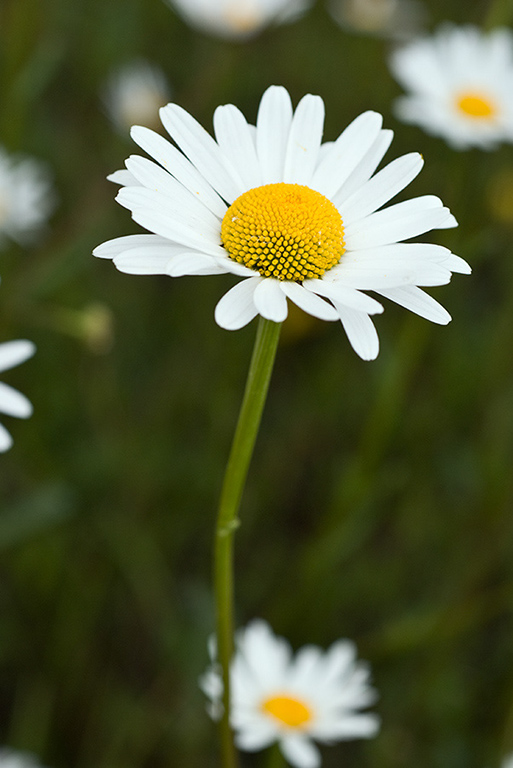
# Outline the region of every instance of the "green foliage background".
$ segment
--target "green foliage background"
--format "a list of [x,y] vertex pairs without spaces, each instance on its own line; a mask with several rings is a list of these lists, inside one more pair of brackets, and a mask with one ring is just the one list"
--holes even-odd
[[[306,91],[322,94],[327,106],[326,140],[333,139],[361,110],[378,109],[396,135],[387,159],[415,149],[424,153],[426,167],[404,196],[437,193],[454,212],[461,227],[428,236],[469,260],[475,273],[431,292],[449,309],[455,321],[442,329],[391,305],[377,321],[382,350],[376,362],[364,363],[351,351],[340,325],[316,323],[293,313],[285,327],[237,533],[238,624],[260,615],[297,647],[311,641],[326,646],[343,635],[354,639],[372,666],[384,728],[377,739],[325,748],[324,766],[486,768],[513,747],[513,151],[453,153],[443,142],[394,120],[390,104],[400,91],[385,67],[389,43],[340,30],[320,3],[299,23],[269,30],[246,45],[215,40],[188,29],[161,0],[4,0],[0,6],[0,143],[46,160],[53,168],[60,201],[47,236],[28,252],[14,246],[1,253],[0,340],[27,337],[37,342],[37,356],[4,377],[33,400],[35,415],[26,422],[4,420],[15,436],[15,447],[0,459],[0,742],[37,753],[54,768],[156,768],[218,765],[217,741],[196,682],[207,662],[206,639],[212,630],[211,541],[218,494],[253,342],[255,325],[233,334],[213,322],[213,307],[232,282],[230,276],[172,279],[127,276],[89,254],[104,239],[138,231],[105,179],[136,147],[111,129],[97,95],[110,71],[135,57],[146,57],[164,68],[178,101],[210,129],[213,110],[220,103],[235,102],[252,121],[263,90],[271,83],[285,84],[296,102]],[[428,4],[430,28],[445,19],[481,24],[490,10],[485,3],[433,0]],[[262,765],[262,756],[245,755],[244,766]]]

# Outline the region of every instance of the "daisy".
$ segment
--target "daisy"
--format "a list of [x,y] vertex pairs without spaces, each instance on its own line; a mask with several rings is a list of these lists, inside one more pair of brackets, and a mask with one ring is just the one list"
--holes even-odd
[[[230,668],[231,698],[230,722],[235,732],[235,742],[240,749],[251,752],[264,749],[277,741],[286,759],[297,768],[317,768],[321,763],[320,754],[313,740],[326,743],[357,738],[370,738],[378,732],[379,721],[376,715],[358,711],[375,702],[376,694],[369,684],[369,671],[365,664],[356,660],[355,644],[347,640],[336,641],[326,652],[315,646],[304,646],[293,658],[290,644],[283,638],[275,636],[266,622],[256,619],[236,635],[236,651]],[[201,688],[210,699],[212,716],[218,717],[221,709],[222,685],[221,674],[214,662],[200,681]]]
[[45,165],[41,162],[32,158],[7,154],[6,150],[0,147],[0,245],[6,236],[22,244],[30,242],[44,226],[54,207],[54,195],[49,173]]
[[[29,400],[18,391],[0,381],[0,412],[20,418],[27,418],[32,415],[32,406]],[[33,343],[27,340],[16,340],[0,344],[0,372],[8,370],[23,362],[34,354],[35,350]],[[0,423],[0,452],[6,452],[12,445],[12,438],[8,431]],[[2,764],[0,760],[0,768]]]
[[391,67],[396,79],[411,93],[396,102],[396,113],[403,121],[421,126],[429,133],[442,137],[454,148],[463,150],[474,146],[484,149],[494,148],[501,141],[513,142],[513,36],[507,28],[485,33],[471,26],[459,27],[445,25],[433,36],[417,40],[394,52],[391,59]]
[[180,106],[172,103],[160,110],[161,120],[178,148],[147,128],[133,127],[132,137],[156,162],[135,155],[126,160],[126,169],[109,177],[122,185],[116,200],[131,211],[133,219],[152,233],[118,238],[97,247],[95,256],[113,259],[117,268],[125,273],[181,275],[230,273],[242,279],[216,304],[215,319],[222,328],[234,330],[243,327],[258,315],[280,324],[287,317],[287,300],[314,316],[329,321],[341,320],[353,349],[365,360],[378,356],[378,337],[370,316],[384,311],[381,303],[361,291],[371,290],[434,322],[446,324],[451,315],[419,287],[449,283],[452,272],[470,272],[468,265],[441,245],[398,243],[434,229],[457,226],[455,219],[436,196],[422,196],[378,210],[417,176],[424,162],[419,153],[404,154],[373,176],[392,139],[391,131],[382,129],[382,115],[369,111],[357,117],[333,143],[321,144],[325,106],[319,96],[305,95],[294,112],[286,89],[274,86],[266,91],[260,103],[255,130],[233,104],[217,108],[214,118],[216,141]]
[[328,0],[327,7],[331,16],[341,27],[350,31],[379,36],[392,39],[410,38],[422,24],[424,9],[422,5],[414,0]]
[[36,757],[30,753],[18,751],[5,747],[0,747],[0,768],[40,768],[40,764]]
[[311,4],[312,0],[168,0],[169,4],[174,7],[188,23],[204,32],[225,38],[243,40],[255,35],[268,25],[290,22],[298,18]]
[[163,72],[157,67],[144,60],[136,60],[122,67],[111,74],[103,89],[102,98],[109,117],[117,129],[124,134],[134,123],[158,127],[155,125],[158,108],[169,101],[170,94],[170,88]]

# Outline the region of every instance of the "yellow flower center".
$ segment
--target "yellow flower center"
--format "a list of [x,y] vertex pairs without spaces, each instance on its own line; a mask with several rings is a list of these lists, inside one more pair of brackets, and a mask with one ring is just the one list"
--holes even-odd
[[268,699],[261,706],[263,712],[269,714],[289,727],[299,727],[309,722],[312,718],[312,714],[309,708],[302,702],[294,698],[286,696],[276,696]]
[[489,98],[480,94],[470,92],[461,94],[456,101],[458,109],[467,116],[477,119],[493,119],[497,113],[497,108],[493,101]]
[[243,194],[228,208],[222,223],[221,236],[223,244],[232,259],[257,271],[263,276],[300,282],[306,279],[320,277],[338,262],[344,252],[344,231],[342,219],[334,204],[320,193],[305,186],[296,184],[278,183],[254,188]]

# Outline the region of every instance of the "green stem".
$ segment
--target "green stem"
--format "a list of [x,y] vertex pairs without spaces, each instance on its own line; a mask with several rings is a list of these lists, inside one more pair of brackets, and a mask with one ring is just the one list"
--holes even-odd
[[224,713],[221,722],[221,744],[223,768],[236,768],[237,762],[229,720],[230,704],[229,668],[233,650],[233,545],[234,533],[239,524],[237,517],[246,478],[256,439],[268,390],[281,328],[281,324],[260,318],[242,404],[222,487],[215,535],[214,572],[217,619],[217,651],[222,670],[224,688],[223,699]]

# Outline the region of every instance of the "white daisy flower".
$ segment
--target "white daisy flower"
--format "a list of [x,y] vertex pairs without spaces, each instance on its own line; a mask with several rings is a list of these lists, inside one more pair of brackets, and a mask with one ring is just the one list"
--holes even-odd
[[[379,729],[379,718],[375,715],[358,711],[374,703],[376,695],[369,683],[369,670],[365,664],[356,660],[356,648],[349,640],[338,640],[326,652],[315,646],[304,646],[293,658],[290,644],[283,638],[275,636],[266,622],[256,619],[236,634],[236,651],[230,668],[231,702],[230,721],[235,733],[235,742],[240,749],[251,752],[263,749],[277,742],[286,759],[297,768],[317,768],[321,763],[320,753],[312,740],[330,744],[336,741],[373,737]],[[218,716],[221,710],[222,680],[218,666],[214,662],[200,681],[200,686],[211,701],[211,714]]]
[[[0,412],[20,418],[27,418],[32,415],[32,406],[29,400],[17,390],[0,381]],[[0,373],[8,370],[23,362],[34,354],[35,350],[34,344],[27,340],[16,340],[0,344]],[[0,452],[6,452],[12,445],[12,438],[8,431],[0,423]]]
[[391,68],[396,78],[411,94],[396,101],[396,111],[399,118],[406,122],[419,125],[429,133],[442,137],[455,149],[466,149],[474,146],[489,150],[502,141],[513,142],[513,34],[505,28],[486,33],[472,26],[458,27],[445,25],[433,36],[417,40],[395,51],[391,58]]
[[144,60],[135,60],[112,73],[103,88],[102,99],[108,114],[116,128],[124,134],[133,124],[141,124],[156,127],[156,117],[159,108],[169,100],[170,94],[170,87],[162,70]]
[[186,22],[204,32],[228,39],[243,40],[258,34],[262,29],[271,24],[280,24],[294,21],[311,6],[312,0],[168,0],[168,3],[180,13]]
[[370,316],[383,311],[383,305],[361,291],[371,290],[434,322],[446,324],[451,315],[419,287],[449,283],[452,272],[470,272],[468,264],[441,245],[398,243],[434,229],[456,227],[456,220],[435,195],[422,196],[378,210],[417,176],[424,162],[417,152],[400,157],[373,176],[392,139],[392,131],[382,129],[382,116],[374,112],[365,112],[353,121],[334,143],[321,144],[325,108],[320,96],[305,95],[294,112],[286,89],[274,86],[266,90],[259,108],[256,129],[248,124],[240,111],[232,104],[217,108],[214,118],[216,141],[182,108],[172,103],[160,110],[161,120],[178,147],[144,127],[133,127],[132,137],[157,163],[136,155],[126,160],[126,169],[109,177],[122,185],[116,200],[131,211],[134,220],[154,234],[134,235],[109,241],[93,251],[96,256],[113,259],[118,269],[126,273],[181,275],[230,273],[242,279],[218,303],[214,315],[219,326],[231,330],[243,327],[258,315],[280,324],[287,316],[287,299],[314,316],[329,321],[341,320],[353,349],[365,360],[378,356],[378,337]]
[[510,755],[506,757],[505,757],[502,763],[502,768],[513,768],[513,754]]
[[30,242],[44,226],[54,207],[55,199],[49,172],[45,164],[33,158],[8,154],[6,150],[0,147],[0,245],[6,236],[24,245]]
[[19,751],[5,747],[0,747],[0,768],[40,768],[41,764],[33,754]]

